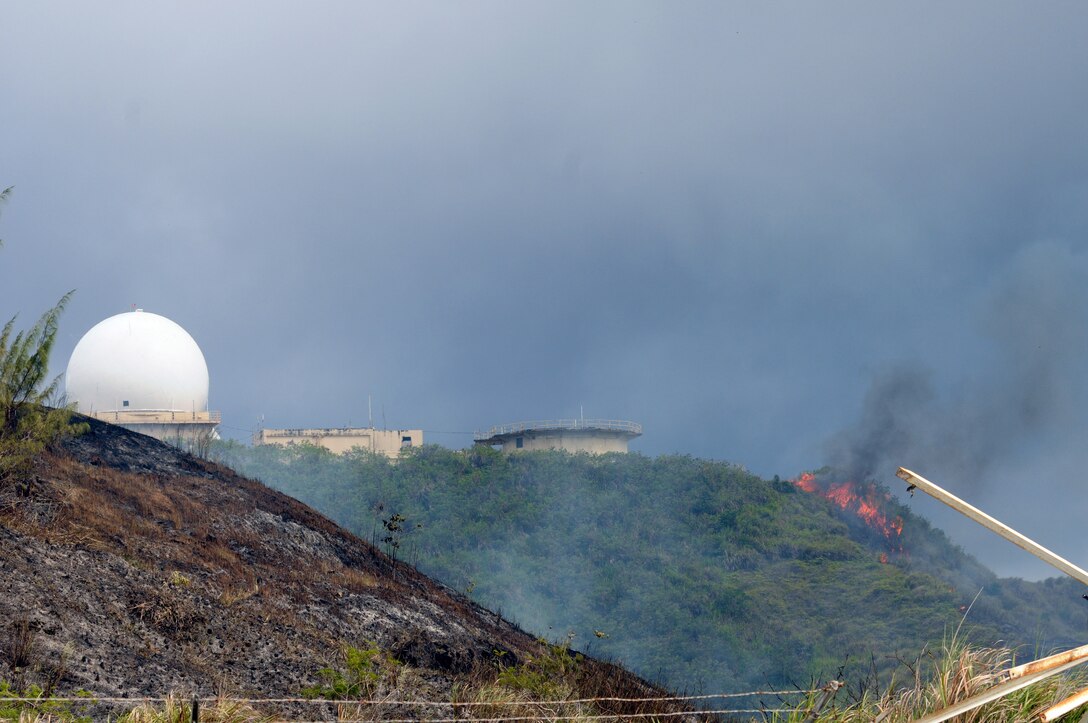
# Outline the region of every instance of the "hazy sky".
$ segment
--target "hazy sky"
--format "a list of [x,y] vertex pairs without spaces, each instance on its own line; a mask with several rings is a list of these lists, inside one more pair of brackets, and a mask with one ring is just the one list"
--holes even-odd
[[[199,342],[210,366],[212,407],[223,412],[225,434],[245,439],[261,414],[269,426],[365,424],[370,394],[378,425],[424,428],[428,441],[465,446],[473,430],[513,420],[578,416],[634,419],[646,427],[632,448],[651,455],[677,452],[737,462],[760,474],[786,477],[836,461],[901,488],[893,473],[900,463],[952,489],[1082,565],[1088,562],[1084,537],[1088,350],[1088,7],[1081,3],[676,3],[594,2],[262,3],[4,3],[0,8],[0,183],[17,187],[0,220],[0,312],[31,317],[76,287],[54,361],[59,374],[79,337],[97,321],[136,305],[180,322]],[[1027,556],[959,524],[952,537],[1004,573],[1039,575]],[[935,502],[914,498],[912,508],[950,527]]]

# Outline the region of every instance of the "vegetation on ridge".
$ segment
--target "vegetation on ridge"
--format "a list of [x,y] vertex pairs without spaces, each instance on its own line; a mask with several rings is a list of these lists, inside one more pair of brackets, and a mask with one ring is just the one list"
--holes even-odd
[[[1086,610],[1074,582],[1056,579],[1035,583],[998,579],[907,508],[889,500],[889,512],[903,518],[903,533],[893,541],[827,500],[784,480],[763,480],[732,464],[675,456],[652,459],[636,454],[592,457],[551,451],[504,455],[485,447],[456,452],[431,445],[407,451],[397,463],[360,451],[340,457],[309,445],[285,449],[223,443],[214,451],[222,461],[325,512],[358,535],[376,542],[395,535],[400,557],[550,640],[574,633],[573,645],[594,655],[604,655],[675,688],[712,692],[777,687],[809,688],[814,680],[834,678],[884,680],[900,659],[911,659],[954,626],[981,589],[967,625],[971,640],[988,646],[1000,642],[1029,655],[1081,643]],[[386,524],[396,515],[398,531],[390,533]]]

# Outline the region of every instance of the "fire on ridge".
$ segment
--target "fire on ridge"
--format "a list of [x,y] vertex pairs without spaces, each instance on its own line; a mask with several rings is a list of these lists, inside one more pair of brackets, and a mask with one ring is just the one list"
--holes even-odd
[[[882,534],[889,544],[889,552],[904,553],[902,545],[899,540],[903,530],[904,523],[901,516],[888,514],[887,508],[891,498],[889,494],[873,483],[860,484],[850,481],[821,483],[813,473],[805,472],[792,482],[797,486],[807,492],[819,495],[832,502],[841,509],[854,514],[868,527]],[[880,558],[883,563],[887,563],[887,552],[883,552]]]

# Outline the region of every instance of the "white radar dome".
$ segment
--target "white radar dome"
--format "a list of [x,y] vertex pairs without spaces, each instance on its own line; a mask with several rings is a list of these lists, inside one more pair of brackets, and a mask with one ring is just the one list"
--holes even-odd
[[178,324],[160,315],[137,310],[112,316],[98,323],[81,338],[70,356],[65,378],[67,400],[83,413],[150,410],[203,412],[208,410],[209,374],[203,354],[194,339]]

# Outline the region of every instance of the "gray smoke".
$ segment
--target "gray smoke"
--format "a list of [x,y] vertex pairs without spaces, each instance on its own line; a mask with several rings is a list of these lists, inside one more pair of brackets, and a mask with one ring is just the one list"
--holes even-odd
[[[1033,461],[1044,476],[1053,461],[1075,451],[1063,448],[1071,428],[1085,429],[1085,363],[1088,359],[1088,260],[1083,252],[1063,243],[1036,243],[1017,256],[996,277],[979,299],[974,332],[987,340],[986,349],[977,359],[965,362],[957,375],[940,385],[926,362],[894,365],[875,374],[857,423],[828,440],[828,464],[858,480],[886,479],[899,465],[956,480],[960,488],[986,494],[986,479],[996,468]],[[928,349],[931,355],[946,355],[951,349]],[[1061,483],[1051,480],[1049,492],[1057,492]]]
[[[1088,564],[1088,545],[1081,534],[1086,511],[1082,482],[1088,463],[1084,434],[1088,422],[1088,256],[1083,249],[1057,242],[1040,242],[1025,248],[993,276],[966,316],[973,321],[939,347],[924,349],[926,360],[889,366],[875,373],[856,423],[827,440],[827,461],[836,471],[853,479],[885,482],[902,496],[906,487],[892,475],[900,465],[916,471],[1079,565]],[[952,539],[1000,574],[1042,579],[1059,573],[934,500],[923,497],[908,500],[912,508],[949,533]],[[948,368],[948,359],[962,359],[957,373],[940,375],[932,369]]]

